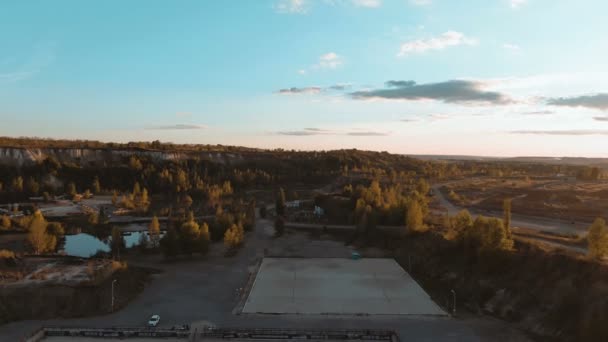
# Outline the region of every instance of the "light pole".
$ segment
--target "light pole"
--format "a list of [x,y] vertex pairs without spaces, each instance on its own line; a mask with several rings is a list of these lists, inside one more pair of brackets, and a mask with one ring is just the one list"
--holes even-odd
[[115,278],[112,282],[111,291],[111,312],[113,312],[114,306],[114,286],[117,280]]
[[453,315],[455,315],[456,311],[456,293],[454,289],[451,289],[451,292],[453,296]]

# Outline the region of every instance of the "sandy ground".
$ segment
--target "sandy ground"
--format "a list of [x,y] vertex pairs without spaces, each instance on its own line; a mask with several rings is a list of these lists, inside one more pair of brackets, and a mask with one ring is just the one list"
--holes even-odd
[[51,259],[45,261],[46,259],[36,260],[36,267],[28,274],[18,281],[3,284],[3,286],[15,286],[60,284],[63,285],[73,285],[92,280],[91,277],[99,272],[109,271],[111,267],[111,261],[107,260],[96,260],[89,263],[75,264],[66,264],[63,260]]
[[[512,226],[532,229],[542,231],[564,234],[581,234],[586,229],[586,225],[581,224],[575,225],[565,221],[538,217],[532,217],[513,214],[512,217]],[[432,186],[435,198],[444,209],[443,214],[447,213],[450,215],[454,215],[465,208],[454,205],[444,197],[439,188],[446,184],[436,184]],[[498,213],[485,211],[481,211],[467,208],[472,215],[481,215],[502,218],[502,213]]]
[[342,258],[264,258],[256,277],[255,282],[243,309],[243,313],[344,314],[437,315],[447,315],[430,298],[420,286],[392,259],[373,258],[357,260]]

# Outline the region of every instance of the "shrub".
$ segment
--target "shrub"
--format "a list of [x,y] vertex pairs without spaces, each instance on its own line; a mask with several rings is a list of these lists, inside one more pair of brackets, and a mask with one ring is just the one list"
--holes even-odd
[[5,249],[1,249],[0,252],[0,259],[14,259],[15,257],[15,253],[12,251]]
[[224,244],[230,249],[236,248],[240,246],[243,242],[244,238],[244,231],[241,225],[234,224],[224,233]]
[[596,259],[600,259],[608,255],[608,229],[605,220],[601,218],[597,218],[594,222],[589,228],[587,237],[588,243],[588,250],[589,256]]

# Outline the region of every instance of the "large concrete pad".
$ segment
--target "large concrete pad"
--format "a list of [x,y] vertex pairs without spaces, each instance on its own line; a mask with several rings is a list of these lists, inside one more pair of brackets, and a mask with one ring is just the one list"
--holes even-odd
[[397,263],[394,259],[363,259],[357,260],[334,258],[265,258],[261,265],[252,288],[243,309],[243,313],[302,314],[374,314],[397,315],[447,315],[444,311],[430,299],[428,295]]

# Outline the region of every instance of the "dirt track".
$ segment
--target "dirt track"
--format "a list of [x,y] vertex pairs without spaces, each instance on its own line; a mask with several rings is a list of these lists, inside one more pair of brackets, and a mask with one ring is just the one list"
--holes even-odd
[[[513,214],[512,217],[512,226],[532,229],[536,230],[562,234],[574,234],[579,235],[584,234],[587,227],[587,223],[580,223],[572,224],[572,222],[561,220]],[[432,186],[434,196],[442,207],[446,209],[449,215],[454,215],[465,208],[473,215],[481,215],[502,218],[502,212],[496,212],[480,210],[472,208],[467,208],[456,206],[446,199],[440,189],[443,186],[452,183],[440,183]]]

